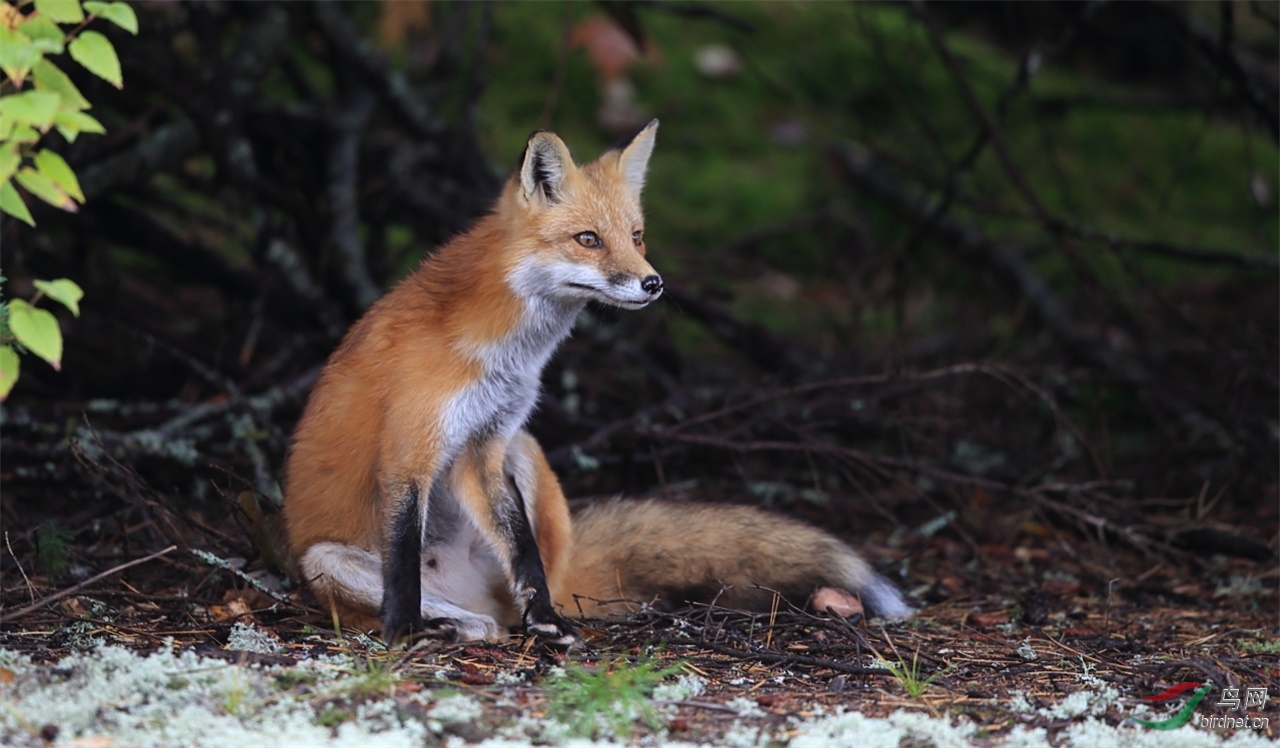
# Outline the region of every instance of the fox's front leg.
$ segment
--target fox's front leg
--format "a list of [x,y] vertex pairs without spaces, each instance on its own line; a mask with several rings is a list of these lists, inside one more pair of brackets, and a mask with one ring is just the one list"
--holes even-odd
[[384,641],[391,647],[403,637],[409,637],[423,630],[421,578],[422,526],[423,509],[420,489],[416,482],[410,481],[403,484],[387,487],[385,503],[387,513],[382,560],[383,591],[380,612]]
[[524,505],[525,499],[506,475],[505,466],[507,442],[495,439],[473,449],[463,460],[462,470],[456,472],[458,494],[463,497],[463,504],[487,537],[505,572],[512,595],[527,630],[536,635],[551,638],[563,646],[575,641],[575,628],[553,609],[545,572],[535,536]]

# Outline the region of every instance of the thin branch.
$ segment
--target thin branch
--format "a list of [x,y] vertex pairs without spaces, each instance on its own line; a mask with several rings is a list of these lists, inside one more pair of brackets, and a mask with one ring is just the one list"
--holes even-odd
[[168,554],[176,549],[177,545],[170,545],[165,549],[117,566],[76,584],[71,587],[52,594],[33,604],[25,607],[17,611],[0,616],[0,624],[4,623],[30,613],[58,600],[74,594],[90,585],[110,576]]
[[358,199],[359,165],[359,146],[366,126],[374,108],[374,102],[369,94],[362,92],[352,97],[345,108],[333,121],[332,130],[333,141],[329,156],[329,183],[327,192],[329,207],[332,213],[330,236],[342,268],[341,277],[348,286],[357,309],[366,309],[380,297],[381,291],[370,275],[360,234],[360,220]]
[[[914,13],[922,22],[930,40],[949,71],[970,111],[990,140],[998,159],[1009,177],[1033,211],[1038,214],[1047,226],[1051,227],[1057,223],[1039,198],[1027,179],[1014,162],[1003,135],[1002,129],[994,117],[986,110],[960,64],[944,40],[935,20],[919,3],[913,6]],[[1027,68],[1025,61],[1019,74],[1025,74]]]
[[295,247],[281,236],[273,236],[267,239],[264,231],[266,241],[265,260],[276,267],[283,275],[286,282],[295,295],[308,304],[317,315],[322,328],[329,337],[335,340],[342,338],[347,326],[341,315],[313,277],[307,265]]
[[1222,250],[1182,246],[1162,241],[1129,239],[1079,226],[1065,226],[1066,230],[1085,240],[1097,240],[1105,243],[1116,250],[1137,252],[1156,255],[1198,264],[1232,266],[1245,268],[1271,270],[1280,269],[1280,257],[1268,254],[1237,252]]
[[327,40],[339,57],[366,77],[394,114],[398,117],[419,137],[435,139],[445,130],[444,123],[429,110],[422,97],[415,91],[403,74],[389,68],[384,60],[372,47],[347,16],[343,4],[319,3],[313,6],[316,19]]
[[[1039,276],[1029,262],[1016,247],[987,240],[980,231],[948,215],[937,218],[936,230],[941,240],[959,249],[980,252],[1005,277],[1009,279],[1049,328],[1079,355],[1089,358],[1096,356],[1096,343],[1069,312],[1066,305]],[[926,196],[911,194],[902,187],[894,176],[868,152],[856,146],[849,145],[835,149],[834,153],[851,178],[898,211],[917,220],[932,215],[931,202]]]
[[1280,143],[1280,113],[1276,105],[1276,87],[1274,77],[1268,75],[1269,90],[1262,90],[1237,56],[1203,24],[1187,16],[1180,4],[1159,2],[1155,4],[1193,44],[1200,53],[1226,78],[1235,86],[1246,103],[1267,125],[1272,138]]
[[167,171],[200,146],[200,138],[195,126],[190,120],[184,118],[157,128],[127,152],[108,158],[85,168],[79,174],[79,181],[84,195],[90,201],[121,186],[141,181],[159,172]]

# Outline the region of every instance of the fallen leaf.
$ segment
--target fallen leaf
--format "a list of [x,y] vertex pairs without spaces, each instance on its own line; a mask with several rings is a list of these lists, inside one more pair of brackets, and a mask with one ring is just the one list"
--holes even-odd
[[[245,620],[250,620],[249,614],[252,608],[238,595],[228,600],[224,599],[225,605],[210,605],[210,615],[216,621],[221,621],[233,618]],[[228,597],[239,593],[229,592]]]
[[79,598],[75,597],[70,597],[60,602],[59,607],[63,613],[73,616],[80,616],[85,612],[86,608]]
[[985,613],[973,613],[967,618],[971,624],[981,627],[993,627],[999,624],[1009,623],[1008,613],[1001,611]]
[[480,673],[466,673],[459,679],[463,684],[475,686],[485,686],[492,685],[496,682],[494,676]]

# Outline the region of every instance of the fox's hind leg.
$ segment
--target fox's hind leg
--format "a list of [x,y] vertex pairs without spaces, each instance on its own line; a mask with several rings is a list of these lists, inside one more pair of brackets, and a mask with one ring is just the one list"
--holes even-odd
[[[381,560],[377,554],[352,545],[324,542],[313,545],[303,556],[301,564],[306,580],[324,603],[350,625],[359,628],[371,627],[378,620],[377,615],[383,596],[383,577]],[[459,641],[500,638],[500,627],[493,617],[468,611],[445,600],[436,593],[437,582],[427,568],[423,568],[417,581],[421,598],[415,629],[428,636]]]
[[310,586],[325,607],[339,616],[345,625],[363,629],[376,625],[378,608],[382,597],[381,563],[377,555],[353,545],[331,542],[321,542],[310,546],[299,560],[303,581]]

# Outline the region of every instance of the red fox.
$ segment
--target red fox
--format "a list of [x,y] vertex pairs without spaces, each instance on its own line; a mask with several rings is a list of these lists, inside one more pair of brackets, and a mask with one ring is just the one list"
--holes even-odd
[[388,643],[418,633],[462,640],[492,638],[521,622],[527,631],[568,645],[575,631],[562,613],[587,615],[617,610],[590,600],[634,599],[663,604],[716,597],[723,583],[732,585],[721,604],[759,608],[771,599],[755,583],[801,599],[822,583],[860,592],[878,613],[897,617],[911,612],[891,583],[871,571],[858,555],[828,534],[745,507],[702,507],[656,502],[610,503],[588,510],[573,525],[559,484],[536,441],[522,429],[537,399],[541,370],[588,300],[636,310],[660,297],[664,283],[645,258],[644,227],[639,200],[657,129],[656,119],[625,144],[582,166],[576,166],[563,142],[551,132],[535,132],[490,215],[434,253],[354,324],[323,370],[299,421],[285,471],[284,513],[290,548],[304,578],[324,604],[355,628],[379,623]]
[[552,545],[558,518],[540,517],[522,503],[531,499],[529,467],[512,445],[536,403],[542,369],[589,300],[629,309],[641,309],[662,295],[663,281],[646,260],[640,196],[657,129],[655,119],[624,145],[579,168],[558,136],[542,130],[531,135],[520,163],[491,212],[468,231],[430,255],[353,326],[325,366],[299,422],[285,472],[285,520],[291,548],[305,577],[331,607],[377,608],[388,642],[429,629],[451,627],[464,639],[490,633],[475,615],[439,596],[423,596],[422,576],[438,559],[423,558],[423,545],[448,532],[475,532],[497,568],[528,632],[570,642],[573,628],[553,610],[539,547]]

